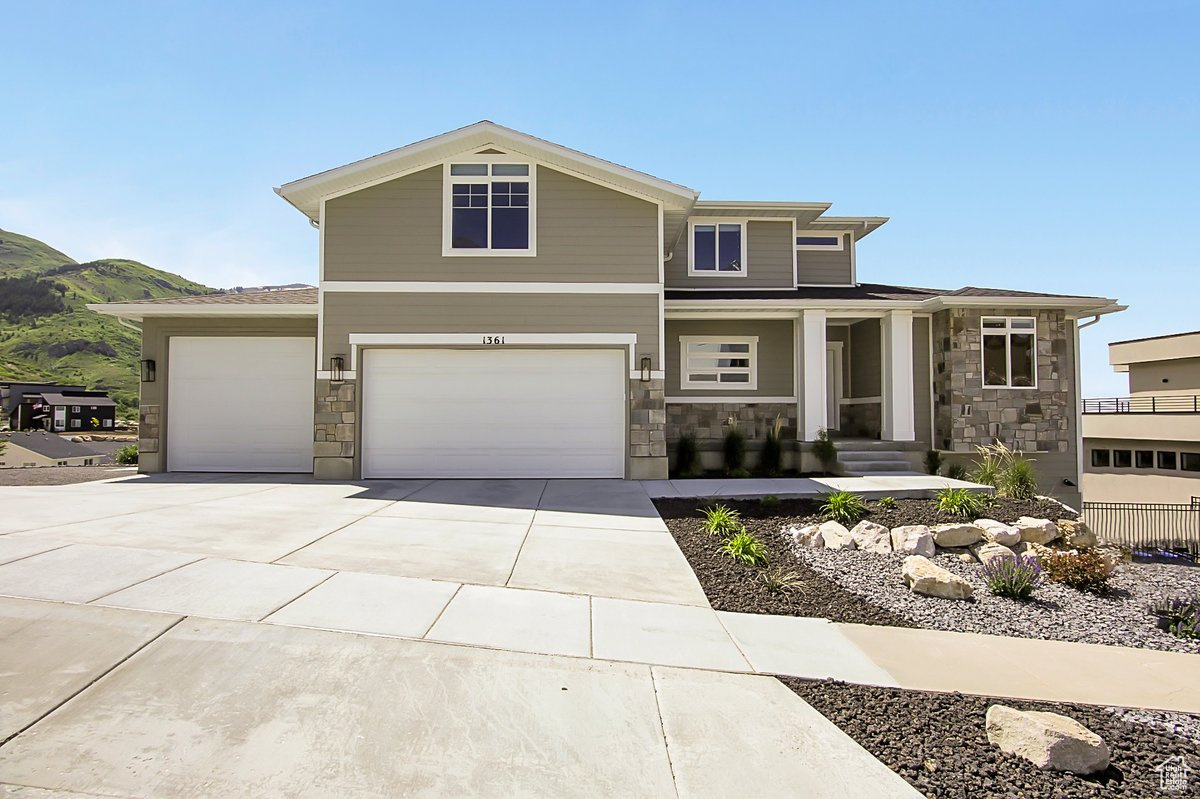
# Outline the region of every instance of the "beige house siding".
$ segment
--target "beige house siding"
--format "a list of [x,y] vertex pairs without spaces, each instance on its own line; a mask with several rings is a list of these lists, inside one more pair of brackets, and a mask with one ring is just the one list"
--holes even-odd
[[1128,380],[1130,393],[1134,395],[1191,395],[1200,394],[1200,358],[1182,358],[1178,359],[1129,364]]
[[[1200,496],[1200,472],[1163,469],[1158,468],[1158,452],[1162,451],[1175,453],[1177,467],[1182,466],[1180,453],[1200,454],[1200,442],[1183,440],[1152,440],[1089,437],[1084,439],[1084,461],[1083,492],[1085,501],[1112,502],[1157,502],[1190,504],[1193,496]],[[1136,465],[1136,451],[1143,450],[1153,452],[1153,468],[1119,467],[1112,466],[1111,450],[1130,450],[1130,457]],[[1110,450],[1110,467],[1097,467],[1092,465],[1092,450]]]
[[[793,397],[795,393],[794,384],[795,362],[793,346],[793,324],[791,320],[676,320],[666,319],[665,327],[666,396],[671,397],[701,396],[708,397],[729,397],[731,402],[758,397]],[[757,390],[680,389],[681,379],[680,336],[723,336],[757,336]]]
[[881,363],[881,327],[878,319],[868,319],[853,324],[850,328],[850,397],[877,397],[881,395],[882,368]]
[[323,220],[325,281],[405,281],[659,282],[658,224],[659,210],[656,204],[541,166],[536,169],[536,257],[442,255],[443,169],[440,165],[327,201]]
[[913,376],[915,427],[916,441],[931,448],[933,442],[932,419],[932,380],[930,370],[930,337],[931,319],[927,317],[915,317],[913,321]]
[[[668,288],[791,288],[794,284],[792,253],[793,249],[792,221],[750,221],[747,225],[747,259],[744,276],[707,275],[688,276],[690,237],[690,225],[685,223],[672,258],[665,263],[665,280]],[[732,218],[726,221],[738,221]]]
[[55,459],[43,455],[10,442],[9,441],[0,454],[0,468],[43,467],[51,467],[63,464],[70,466],[80,466],[96,464],[103,456],[99,454]]
[[852,249],[855,243],[851,240],[844,242],[844,249],[840,251],[825,252],[810,250],[797,250],[796,255],[797,260],[796,281],[799,285],[852,285]]

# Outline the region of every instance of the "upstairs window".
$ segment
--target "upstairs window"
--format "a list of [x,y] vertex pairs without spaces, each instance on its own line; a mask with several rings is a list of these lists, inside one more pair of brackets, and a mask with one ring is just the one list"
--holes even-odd
[[1036,388],[1036,319],[1029,317],[983,317],[981,335],[983,378],[983,386],[989,388]]
[[690,223],[691,235],[689,253],[689,275],[723,275],[738,276],[746,274],[746,246],[745,223],[740,221],[703,220]]
[[827,235],[811,233],[799,233],[796,238],[796,249],[804,251],[810,250],[821,251],[840,251],[844,248],[842,235]]
[[534,197],[531,165],[522,163],[455,163],[447,165],[443,255],[474,255],[489,254],[532,255],[534,236]]
[[751,390],[757,387],[756,357],[757,337],[685,337],[680,337],[681,353],[681,365],[680,386],[684,389],[706,389],[717,390],[740,389]]

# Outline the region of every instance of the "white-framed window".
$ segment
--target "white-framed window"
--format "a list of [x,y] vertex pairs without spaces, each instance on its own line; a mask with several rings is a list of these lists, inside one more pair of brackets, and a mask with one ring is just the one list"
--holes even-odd
[[844,235],[840,233],[833,234],[822,232],[812,232],[798,231],[796,237],[795,244],[796,250],[807,251],[842,251],[844,247]]
[[77,419],[70,419],[70,427],[75,429],[81,428],[81,420]]
[[745,220],[718,218],[689,220],[689,256],[688,271],[690,275],[713,276],[744,276],[747,272],[747,224]]
[[109,419],[102,419],[102,427],[107,428],[113,428],[113,420]]
[[752,390],[757,388],[757,349],[758,337],[734,337],[680,336],[680,389],[739,390]]
[[71,412],[73,413],[77,413],[81,412],[81,406],[71,406]]
[[1036,319],[1031,317],[983,317],[981,324],[981,337],[983,388],[1037,388],[1037,358]]
[[536,254],[536,206],[535,165],[531,163],[485,159],[448,162],[444,169],[443,255],[476,256],[532,256]]

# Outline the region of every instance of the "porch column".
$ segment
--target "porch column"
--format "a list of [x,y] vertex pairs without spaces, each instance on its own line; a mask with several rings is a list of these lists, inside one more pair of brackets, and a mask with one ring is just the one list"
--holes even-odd
[[821,429],[828,427],[826,377],[826,329],[827,319],[825,310],[810,309],[802,311],[797,329],[799,339],[796,350],[798,354],[797,373],[799,381],[798,397],[800,401],[800,431],[802,441],[815,441]]
[[882,394],[882,439],[893,441],[914,441],[916,437],[915,424],[913,338],[913,318],[911,310],[889,311],[881,321],[882,351],[884,366],[884,382]]

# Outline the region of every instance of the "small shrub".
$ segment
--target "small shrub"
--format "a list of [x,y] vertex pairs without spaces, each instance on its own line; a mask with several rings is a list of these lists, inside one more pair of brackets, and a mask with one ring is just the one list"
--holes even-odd
[[927,473],[931,475],[938,475],[943,463],[943,459],[941,454],[938,450],[930,449],[925,453],[924,460],[924,465]]
[[740,514],[737,510],[731,509],[722,503],[714,506],[700,509],[705,518],[704,529],[710,534],[715,535],[735,532],[740,526]]
[[952,463],[947,466],[946,472],[946,476],[951,479],[960,480],[968,480],[968,473],[966,468],[960,463]]
[[821,506],[820,511],[824,518],[838,522],[846,526],[851,526],[867,514],[867,506],[860,495],[847,491],[837,491],[826,495],[826,502]]
[[766,495],[760,499],[760,507],[764,510],[774,511],[780,506],[780,499],[774,495]]
[[960,519],[973,519],[978,518],[982,511],[990,504],[986,495],[977,493],[967,488],[944,488],[935,493],[939,512]]
[[1017,556],[1016,559],[1003,558],[991,560],[982,567],[982,573],[991,594],[1023,600],[1029,598],[1041,581],[1042,573],[1037,560],[1031,557]]
[[1033,499],[1037,493],[1037,475],[1032,461],[1020,453],[1014,453],[1012,459],[1000,474],[998,491],[1001,496],[1016,499]]
[[782,442],[782,436],[783,420],[782,416],[777,415],[771,427],[766,434],[760,454],[759,466],[761,471],[768,477],[774,477],[782,474],[783,447]]
[[748,478],[752,475],[749,470],[743,467],[740,467],[729,470],[728,475],[730,478],[739,479],[744,479]]
[[768,591],[773,594],[784,594],[802,590],[802,580],[799,574],[795,572],[783,572],[777,569],[764,570],[760,578]]
[[726,541],[720,550],[736,561],[751,566],[765,566],[768,561],[767,550],[763,542],[742,527],[738,532]]
[[1189,639],[1200,639],[1200,595],[1190,597],[1177,597],[1161,599],[1151,604],[1150,612],[1157,617],[1159,628],[1180,638]]
[[1111,573],[1111,565],[1098,553],[1093,550],[1085,550],[1055,551],[1043,557],[1042,568],[1048,578],[1077,590],[1103,594],[1108,588],[1108,579]]
[[114,456],[115,463],[122,465],[136,465],[138,462],[138,444],[130,444],[117,450]]
[[724,437],[723,444],[723,453],[726,472],[732,476],[735,470],[744,470],[745,454],[745,438],[738,428],[738,420],[732,416],[727,419],[729,428]]
[[819,431],[817,439],[813,444],[813,452],[822,465],[823,472],[830,472],[837,458],[837,450],[835,444],[830,438],[827,429],[823,428]]
[[895,509],[897,506],[897,502],[895,498],[889,496],[883,497],[878,500],[877,504],[880,509],[891,510]]
[[676,473],[681,477],[685,478],[695,476],[701,472],[698,447],[695,438],[686,434],[680,437],[676,445]]

